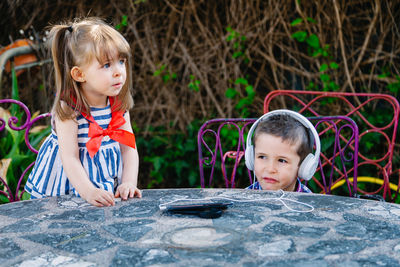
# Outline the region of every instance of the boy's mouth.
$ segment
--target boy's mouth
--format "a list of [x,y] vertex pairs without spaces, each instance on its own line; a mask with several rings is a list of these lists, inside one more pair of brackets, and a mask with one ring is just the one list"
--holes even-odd
[[268,177],[263,177],[263,181],[269,183],[277,183],[278,181],[276,179]]

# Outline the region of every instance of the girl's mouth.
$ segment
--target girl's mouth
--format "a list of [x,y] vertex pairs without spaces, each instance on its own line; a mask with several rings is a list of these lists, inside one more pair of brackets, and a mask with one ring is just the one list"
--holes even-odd
[[122,86],[122,83],[117,83],[112,85],[113,87],[118,88]]

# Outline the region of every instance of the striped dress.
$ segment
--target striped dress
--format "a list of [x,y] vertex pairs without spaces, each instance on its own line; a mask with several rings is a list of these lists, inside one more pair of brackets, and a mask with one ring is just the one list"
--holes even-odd
[[[89,123],[82,115],[77,115],[78,129],[78,134],[79,158],[89,178],[95,187],[103,189],[112,193],[114,192],[114,185],[116,181],[121,182],[122,170],[122,157],[119,143],[105,136],[102,141],[101,146],[97,153],[91,158],[85,144],[89,139],[88,135]],[[40,198],[48,196],[55,196],[68,194],[72,193],[79,197],[78,192],[74,189],[64,171],[60,157],[58,141],[54,129],[52,129],[52,133],[47,137],[40,149],[33,169],[28,178],[25,189],[31,196],[31,198]],[[111,112],[110,105],[104,108],[91,108],[91,114],[95,120],[103,129],[107,128],[111,120]]]

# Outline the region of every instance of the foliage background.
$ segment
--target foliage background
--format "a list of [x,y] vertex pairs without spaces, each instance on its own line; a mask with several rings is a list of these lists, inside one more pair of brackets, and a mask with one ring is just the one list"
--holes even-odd
[[[268,92],[275,89],[317,90],[388,93],[397,96],[400,85],[399,71],[400,33],[400,1],[382,0],[283,1],[275,0],[219,0],[215,1],[199,0],[135,0],[81,1],[8,0],[0,2],[1,47],[19,38],[33,36],[36,42],[42,42],[45,35],[45,27],[63,20],[85,16],[98,16],[117,27],[130,43],[134,57],[134,92],[135,106],[131,112],[141,160],[139,187],[178,187],[199,186],[197,160],[196,135],[200,124],[211,117],[258,117],[262,112],[263,99]],[[20,97],[34,109],[43,112],[49,111],[53,93],[50,63],[39,69],[32,69],[19,76]],[[10,77],[6,76],[2,79],[3,89],[0,93],[1,98],[10,97]],[[47,50],[43,48],[37,52],[41,58],[48,58]]]

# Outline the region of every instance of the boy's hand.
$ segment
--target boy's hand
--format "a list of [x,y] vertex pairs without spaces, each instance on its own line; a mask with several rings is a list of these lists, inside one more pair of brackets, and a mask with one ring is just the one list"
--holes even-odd
[[129,182],[124,182],[126,183],[122,183],[117,187],[115,195],[116,198],[120,197],[123,200],[127,200],[128,198],[132,198],[135,196],[139,198],[141,198],[142,197],[141,192],[134,184]]
[[115,205],[115,201],[113,196],[112,193],[102,189],[98,188],[93,188],[89,190],[89,191],[86,196],[82,196],[87,202],[93,205],[98,207],[107,206],[113,206]]

